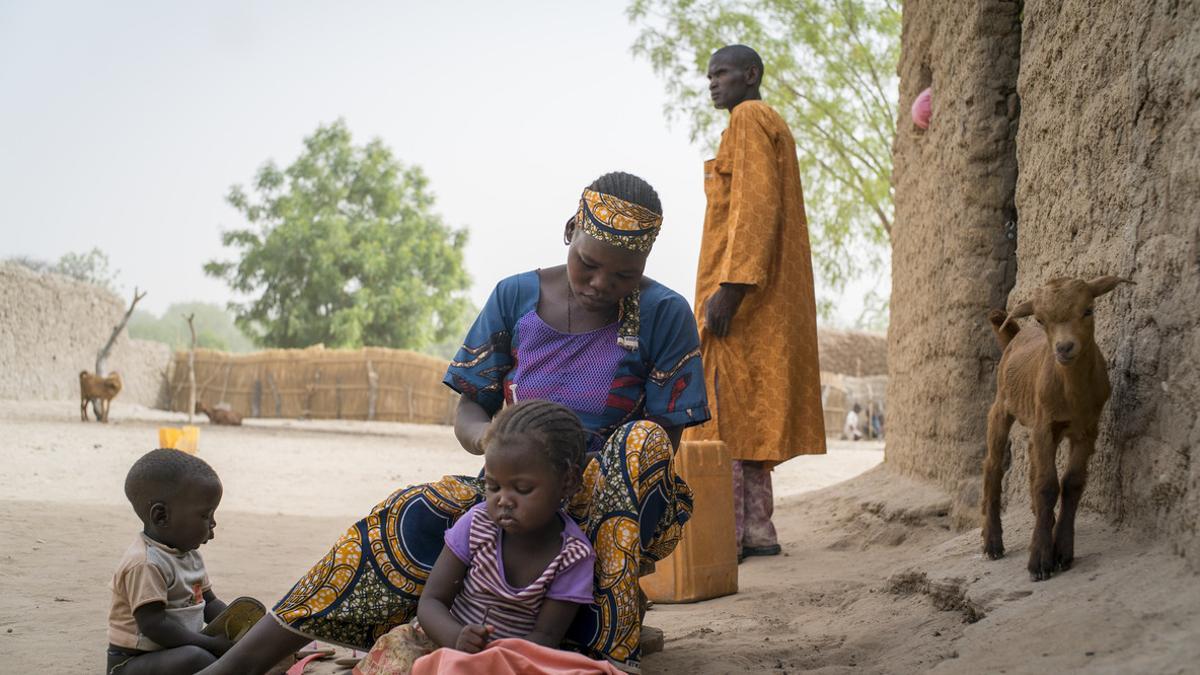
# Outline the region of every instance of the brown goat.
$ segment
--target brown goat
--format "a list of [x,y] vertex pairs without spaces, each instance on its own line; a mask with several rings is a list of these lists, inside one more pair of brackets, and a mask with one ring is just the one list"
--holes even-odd
[[108,414],[111,400],[122,390],[122,381],[118,373],[101,377],[84,370],[79,373],[81,397],[81,421],[88,421],[87,407],[92,398],[100,401],[98,408],[98,421],[105,423],[108,421]]
[[235,411],[223,408],[210,408],[201,402],[197,401],[195,407],[195,413],[202,413],[208,416],[211,423],[218,425],[223,425],[238,426],[242,425],[242,416]]
[[[988,415],[987,454],[984,467],[983,548],[985,555],[994,560],[1004,555],[1000,514],[1000,495],[1004,455],[1014,419],[1030,430],[1029,459],[1031,501],[1035,517],[1028,567],[1034,582],[1049,578],[1056,570],[1067,570],[1073,561],[1075,516],[1086,481],[1088,460],[1094,452],[1099,416],[1110,394],[1106,361],[1094,341],[1093,301],[1127,280],[1113,275],[1089,280],[1054,278],[1008,314],[994,309],[988,317],[1003,352],[998,368],[996,397]],[[1065,436],[1071,442],[1068,464],[1060,485],[1055,461],[1058,446]],[[1038,325],[1019,329],[1014,320],[1033,315]],[[1062,504],[1057,523],[1053,512],[1060,495]]]

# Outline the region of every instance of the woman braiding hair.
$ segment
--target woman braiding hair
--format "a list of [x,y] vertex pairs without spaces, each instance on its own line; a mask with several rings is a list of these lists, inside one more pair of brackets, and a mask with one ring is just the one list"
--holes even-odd
[[[593,603],[579,610],[563,644],[635,672],[641,667],[638,572],[643,562],[660,560],[673,550],[691,513],[692,493],[674,471],[671,457],[684,428],[710,419],[696,325],[689,303],[677,293],[643,275],[647,258],[662,225],[662,206],[652,186],[632,174],[617,172],[603,175],[584,189],[562,235],[568,247],[566,263],[509,277],[498,282],[447,371],[443,382],[460,394],[454,433],[466,451],[480,455],[493,418],[504,406],[535,399],[552,400],[576,413],[589,435],[582,484],[567,510],[590,540],[597,558]],[[457,518],[483,499],[483,483],[478,477],[448,476],[436,482],[398,489],[352,526],[250,633],[205,673],[261,673],[312,639],[366,649],[385,633],[413,619],[428,573],[442,550],[444,534]]]

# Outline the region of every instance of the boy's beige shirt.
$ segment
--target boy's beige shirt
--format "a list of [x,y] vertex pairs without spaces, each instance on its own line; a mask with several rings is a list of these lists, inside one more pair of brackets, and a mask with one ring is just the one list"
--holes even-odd
[[134,611],[140,607],[153,602],[165,602],[167,613],[189,630],[198,632],[203,628],[205,601],[202,594],[212,587],[199,551],[180,552],[139,533],[127,550],[117,567],[112,580],[112,602],[109,619],[108,642],[116,647],[153,651],[163,648],[140,633],[133,615]]

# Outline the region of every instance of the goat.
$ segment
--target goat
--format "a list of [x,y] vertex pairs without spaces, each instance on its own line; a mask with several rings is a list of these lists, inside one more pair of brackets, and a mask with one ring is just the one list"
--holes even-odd
[[208,416],[211,423],[218,425],[223,425],[238,426],[242,425],[242,416],[234,410],[219,407],[215,408],[210,408],[198,400],[195,406],[195,413],[202,413]]
[[[1121,284],[1134,282],[1115,276],[1103,276],[1090,280],[1054,278],[1009,313],[994,309],[987,316],[1003,353],[997,371],[997,391],[987,419],[987,456],[984,465],[983,552],[990,559],[1001,558],[1004,552],[1000,514],[1000,495],[1004,455],[1014,419],[1030,430],[1030,492],[1035,521],[1027,567],[1034,581],[1048,579],[1057,570],[1068,570],[1074,558],[1074,532],[1076,513],[1086,481],[1088,460],[1095,450],[1099,416],[1111,392],[1104,358],[1094,341],[1093,301]],[[1057,448],[1064,436],[1070,440],[1069,462],[1059,486],[1056,463]],[[1038,325],[1020,329],[1014,320],[1033,315]],[[1062,504],[1057,523],[1053,511],[1061,493]]]
[[111,400],[122,390],[122,381],[119,374],[115,372],[107,376],[97,376],[83,369],[79,374],[81,397],[81,421],[88,422],[87,407],[91,399],[99,399],[100,403],[97,410],[98,421],[104,423],[108,422],[108,414]]

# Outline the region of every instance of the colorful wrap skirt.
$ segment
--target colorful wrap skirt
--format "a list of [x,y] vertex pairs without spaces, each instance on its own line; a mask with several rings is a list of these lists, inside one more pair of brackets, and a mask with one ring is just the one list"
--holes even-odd
[[[354,524],[273,609],[273,616],[285,627],[311,638],[367,650],[379,637],[416,616],[418,600],[429,573],[443,547],[445,531],[467,510],[484,499],[482,478],[449,475],[436,482],[398,490],[372,509],[370,515]],[[593,604],[581,608],[566,636],[568,642],[594,658],[606,658],[629,670],[640,669],[640,621],[638,575],[642,560],[659,561],[673,550],[692,511],[692,491],[674,472],[671,442],[661,426],[645,420],[626,424],[610,436],[601,453],[586,466],[582,487],[567,509],[593,543],[596,554]]]

